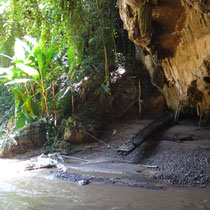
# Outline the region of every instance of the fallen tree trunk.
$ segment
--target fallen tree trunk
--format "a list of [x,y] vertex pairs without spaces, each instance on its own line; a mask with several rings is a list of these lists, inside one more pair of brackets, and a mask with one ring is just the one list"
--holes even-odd
[[169,112],[165,112],[162,117],[159,118],[150,123],[144,128],[139,131],[133,138],[121,146],[119,148],[117,152],[119,153],[117,154],[127,155],[132,152],[132,151],[146,140],[153,134],[158,131],[164,128],[173,124],[174,117],[174,113]]

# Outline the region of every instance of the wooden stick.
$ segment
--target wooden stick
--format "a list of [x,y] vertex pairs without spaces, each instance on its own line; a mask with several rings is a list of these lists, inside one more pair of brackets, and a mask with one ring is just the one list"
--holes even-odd
[[141,99],[141,88],[140,79],[138,79],[138,87],[139,93],[138,97],[139,109],[139,117],[141,117],[141,110],[142,112],[141,108],[141,104],[143,101]]
[[74,101],[74,95],[73,86],[71,84],[71,91],[72,105],[72,114],[73,116],[75,112]]

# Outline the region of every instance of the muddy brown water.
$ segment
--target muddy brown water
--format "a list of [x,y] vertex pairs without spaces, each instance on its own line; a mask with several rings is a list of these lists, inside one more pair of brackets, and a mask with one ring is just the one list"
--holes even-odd
[[15,160],[0,160],[1,171],[0,172],[0,210],[22,210],[26,209],[39,210],[48,210],[89,209],[107,209],[116,210],[123,209],[128,210],[132,209],[145,210],[156,210],[163,209],[172,210],[187,209],[191,210],[198,209],[210,209],[210,188],[182,188],[170,187],[165,190],[152,190],[123,186],[96,184],[91,184],[81,187],[77,184],[57,179],[50,174],[48,170],[24,172],[22,171],[23,163]]

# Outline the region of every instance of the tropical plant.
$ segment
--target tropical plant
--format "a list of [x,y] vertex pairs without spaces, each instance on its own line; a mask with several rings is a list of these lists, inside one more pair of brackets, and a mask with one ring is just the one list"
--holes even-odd
[[[16,117],[16,122],[17,128],[22,127],[26,124],[30,123],[39,118],[46,117],[52,120],[56,123],[57,113],[60,102],[66,93],[70,90],[72,101],[72,114],[74,114],[74,90],[83,79],[85,70],[82,66],[81,59],[79,52],[75,49],[73,45],[67,49],[67,51],[62,57],[56,49],[52,41],[51,47],[46,47],[41,42],[26,36],[26,41],[24,42],[16,38],[15,47],[15,53],[14,58],[4,55],[12,60],[13,64],[10,68],[0,68],[0,73],[5,80],[4,84],[11,87],[10,88],[14,94],[16,111],[15,113]],[[68,76],[67,85],[69,89],[65,88],[56,91],[56,80],[66,73]],[[59,61],[67,55],[67,63],[62,63],[60,66]]]
[[[48,93],[52,87],[53,82],[53,74],[55,70],[55,66],[53,62],[53,59],[55,55],[55,47],[48,48],[44,48],[37,42],[33,39],[33,46],[31,42],[28,46],[25,41],[24,42],[16,38],[15,47],[15,53],[14,58],[11,59],[14,65],[8,68],[1,68],[1,73],[5,75],[1,76],[6,79],[5,85],[10,85],[15,98],[15,103],[16,126],[17,128],[22,127],[26,124],[33,122],[37,118],[47,116],[49,119],[50,115],[48,101]],[[25,38],[31,41],[31,39],[27,37]]]
[[[41,0],[37,1],[25,0],[0,1],[6,3],[0,14],[0,27],[3,32],[0,36],[5,50],[1,52],[13,57],[13,55],[8,49],[13,49],[12,45],[16,46],[18,42],[14,37],[18,37],[23,49],[21,55],[16,53],[12,61],[14,66],[6,69],[4,77],[7,75],[7,80],[6,85],[9,85],[15,96],[17,126],[20,127],[40,117],[46,117],[56,122],[59,109],[67,95],[71,97],[71,113],[75,113],[75,93],[79,83],[82,87],[83,95],[87,86],[95,87],[93,93],[98,93],[103,104],[103,97],[105,93],[111,94],[111,88],[109,76],[109,71],[115,67],[115,55],[117,51],[117,46],[115,42],[117,31],[117,11],[114,1],[106,0]],[[64,77],[65,74],[67,79],[65,84],[58,91],[58,80]],[[37,37],[35,42],[27,37],[27,42],[21,42],[23,35]],[[86,79],[92,77],[97,79]]]
[[3,30],[5,31],[2,35],[5,41],[12,34],[14,34],[13,30],[14,28],[18,31],[22,31],[23,34],[35,37],[40,37],[43,43],[47,45],[51,42],[52,38],[56,41],[53,42],[57,49],[62,50],[66,45],[69,50],[72,45],[82,54],[81,59],[84,60],[101,75],[100,80],[102,84],[106,78],[106,85],[110,87],[109,75],[110,67],[114,66],[115,59],[116,47],[115,39],[117,32],[117,10],[115,7],[115,1],[105,0],[64,0],[60,1],[56,0],[41,0],[37,1],[25,0],[11,0],[5,8]]

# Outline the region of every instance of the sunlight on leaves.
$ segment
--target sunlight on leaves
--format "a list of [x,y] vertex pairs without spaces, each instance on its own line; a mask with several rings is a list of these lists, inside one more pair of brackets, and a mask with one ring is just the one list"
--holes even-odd
[[15,65],[23,71],[30,76],[37,75],[39,72],[35,69],[29,66],[25,65],[21,63],[18,63]]

